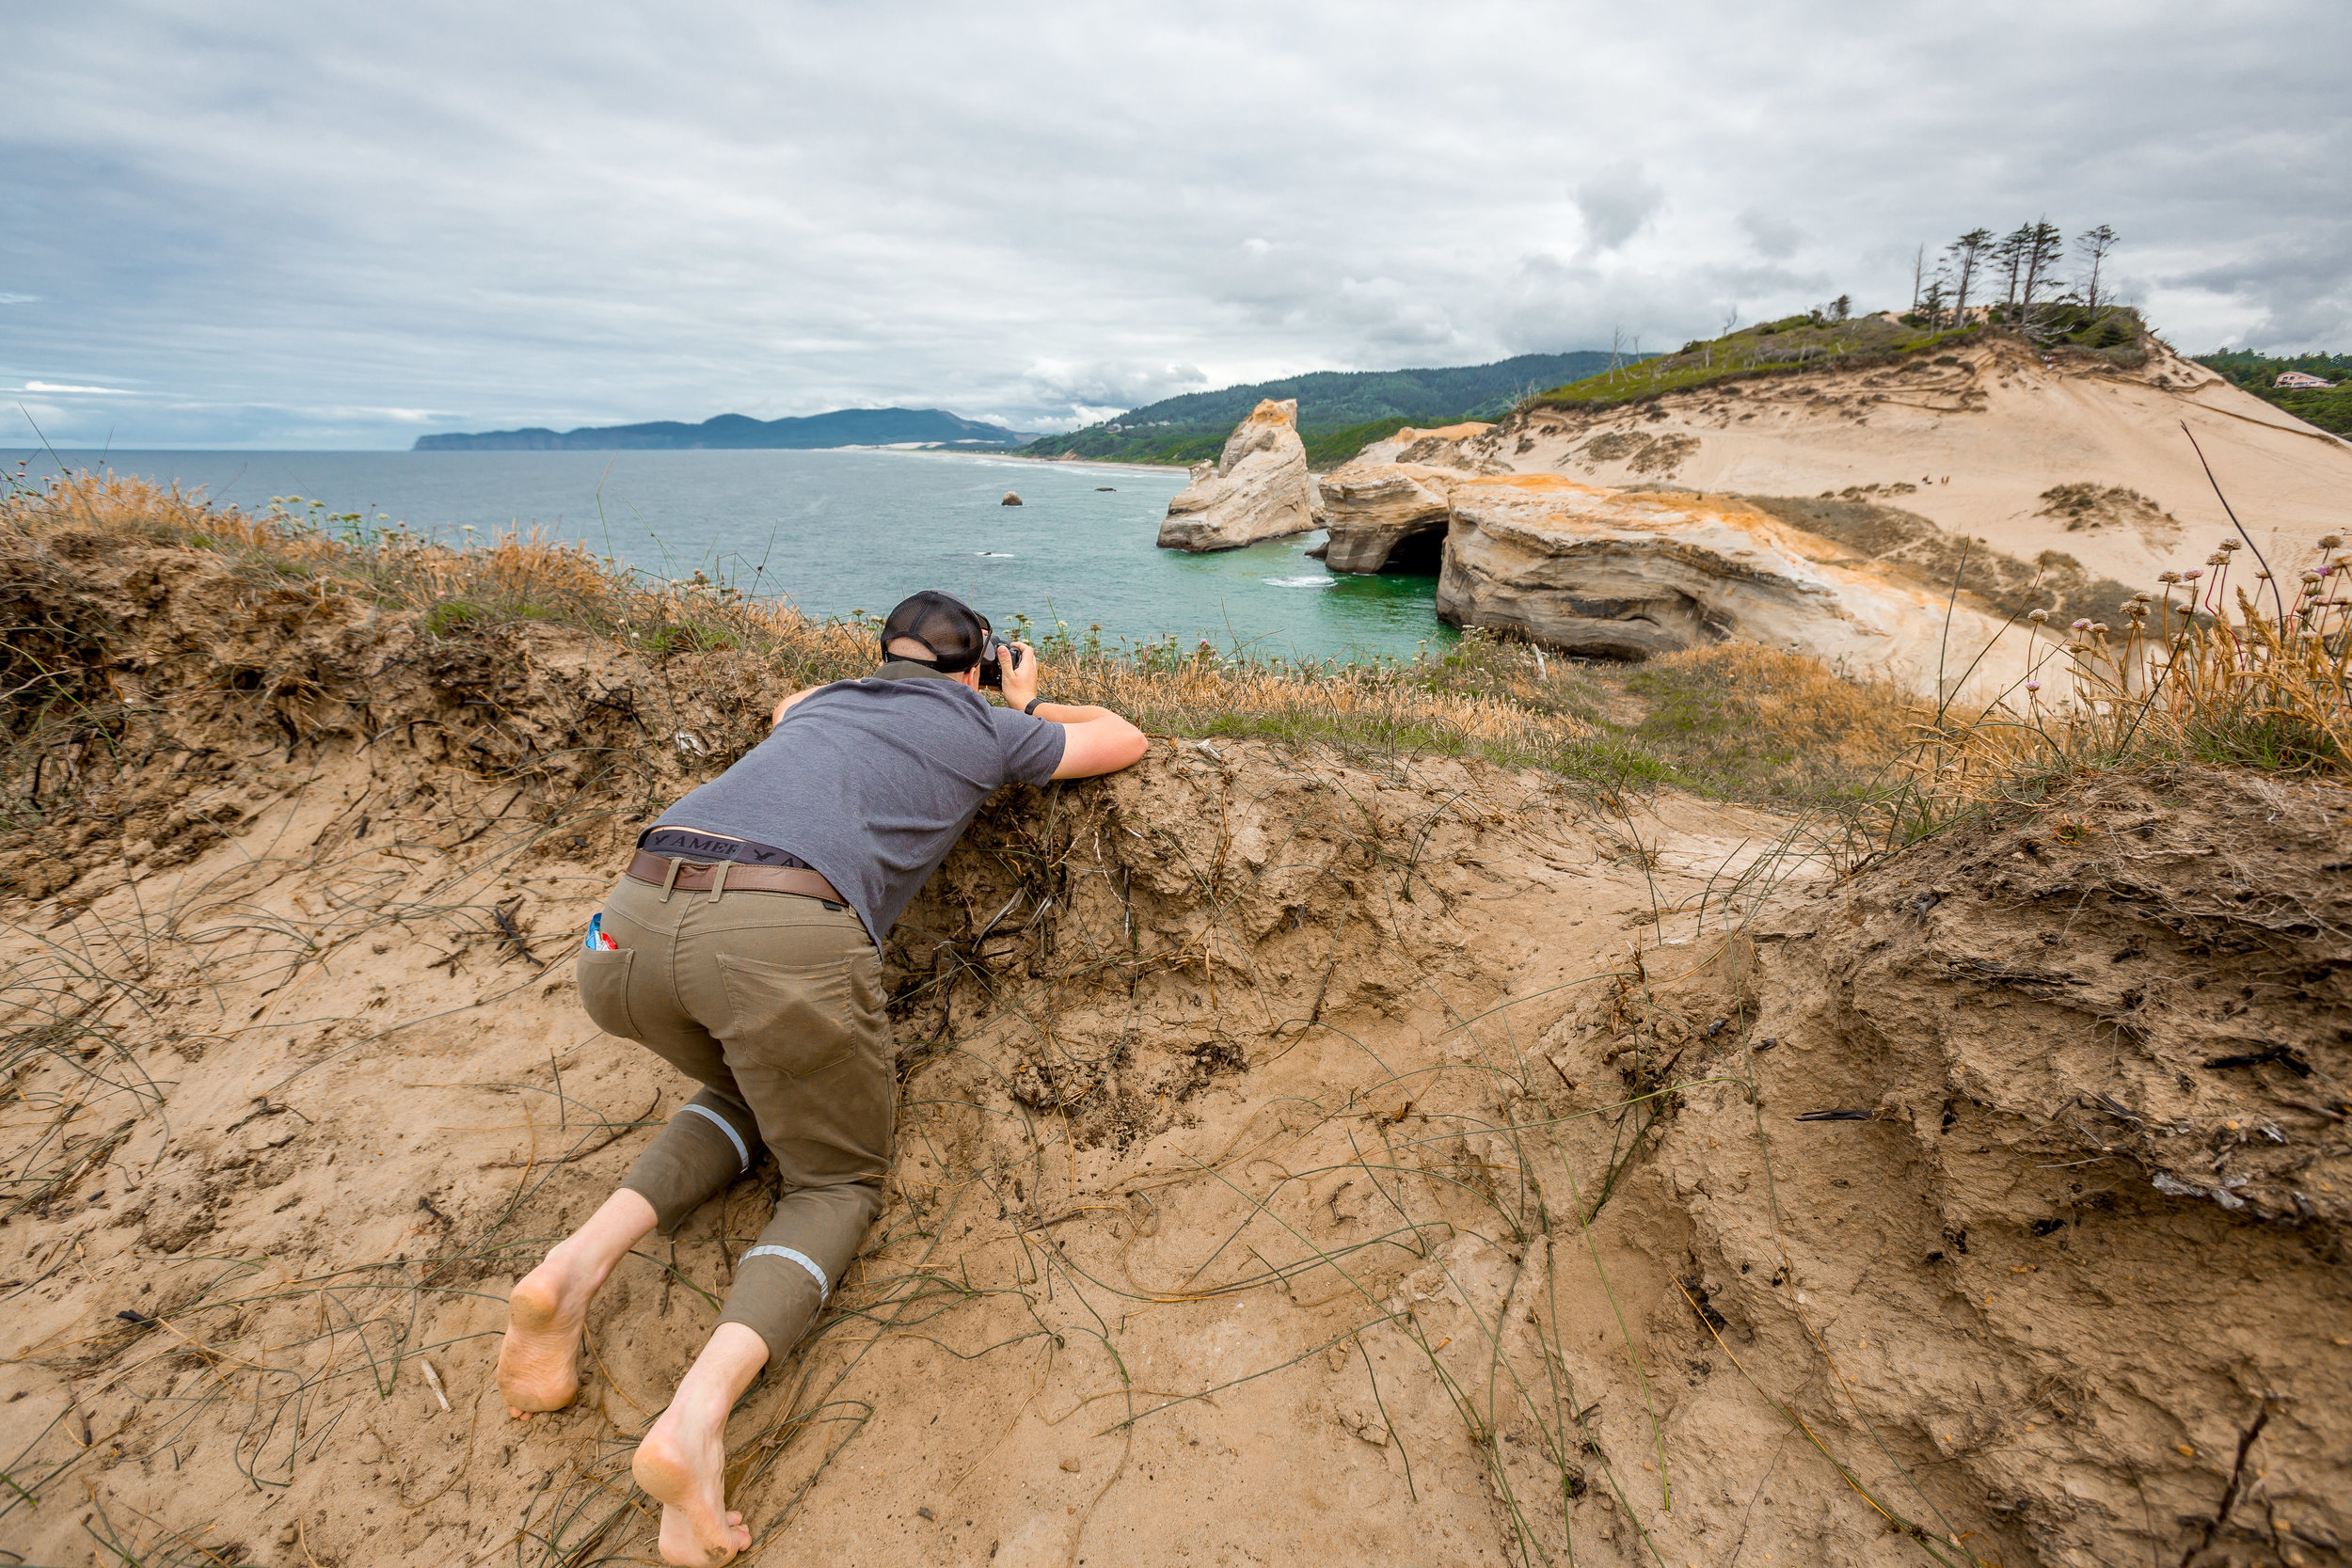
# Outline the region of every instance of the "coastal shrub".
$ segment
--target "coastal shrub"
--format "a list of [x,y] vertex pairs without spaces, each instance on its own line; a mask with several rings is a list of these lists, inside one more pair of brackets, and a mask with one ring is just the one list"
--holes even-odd
[[1975,325],[1940,331],[1924,330],[1925,323],[1900,325],[1875,315],[1817,322],[1807,313],[1761,324],[1684,348],[1677,353],[1625,364],[1584,380],[1537,393],[1523,401],[1520,408],[1611,406],[1643,401],[1667,393],[1832,364],[1859,368],[1947,349],[1982,332]]
[[1302,429],[1301,436],[1311,467],[1322,472],[1338,467],[1356,457],[1366,446],[1392,436],[1412,421],[1401,417],[1392,417],[1338,428]]
[[[2340,436],[2352,436],[2352,353],[2272,356],[2253,351],[2233,351],[2197,356],[2197,362],[2217,372],[2237,387],[2277,405],[2308,423]],[[2324,388],[2283,388],[2275,385],[2280,374],[2295,370],[2335,384]]]
[[463,599],[443,601],[429,608],[420,620],[420,626],[427,635],[441,637],[453,635],[479,623],[484,619],[483,610],[477,606]]

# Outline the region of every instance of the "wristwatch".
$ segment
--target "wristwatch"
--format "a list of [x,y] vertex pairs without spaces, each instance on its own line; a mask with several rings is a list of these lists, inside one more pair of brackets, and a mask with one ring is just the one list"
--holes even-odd
[[1025,705],[1024,710],[1025,715],[1034,717],[1036,707],[1047,699],[1041,694],[1033,698]]

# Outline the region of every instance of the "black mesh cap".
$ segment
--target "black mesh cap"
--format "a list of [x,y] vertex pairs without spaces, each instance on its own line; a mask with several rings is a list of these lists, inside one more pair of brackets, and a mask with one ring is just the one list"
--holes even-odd
[[987,619],[955,597],[938,591],[922,591],[902,601],[891,612],[881,634],[883,657],[891,657],[890,643],[897,640],[909,637],[930,648],[933,664],[944,673],[956,673],[977,663],[991,627]]

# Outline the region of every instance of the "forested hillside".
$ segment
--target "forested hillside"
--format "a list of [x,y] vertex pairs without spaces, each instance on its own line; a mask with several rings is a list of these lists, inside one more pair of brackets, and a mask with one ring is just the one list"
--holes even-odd
[[1587,377],[1609,368],[1613,356],[1600,350],[1522,356],[1481,366],[1352,372],[1324,372],[1169,398],[1076,431],[1040,439],[1027,449],[1030,454],[1184,464],[1216,456],[1233,426],[1263,399],[1298,399],[1298,424],[1311,461],[1322,467],[1343,460],[1365,445],[1405,425],[1439,425],[1469,418],[1498,417],[1533,390]]
[[849,409],[764,421],[738,414],[720,415],[697,424],[663,421],[604,427],[587,427],[561,433],[538,427],[506,431],[425,435],[416,438],[416,451],[806,449],[926,442],[946,444],[1011,444],[1023,437],[1005,427],[964,419],[938,409],[893,408]]
[[[2352,436],[2352,354],[2316,354],[2273,356],[2251,351],[2233,351],[2197,356],[2198,362],[2213,370],[2239,387],[2284,409],[2307,422],[2341,436]],[[2338,385],[2328,389],[2294,389],[2275,386],[2280,374],[2297,371]]]

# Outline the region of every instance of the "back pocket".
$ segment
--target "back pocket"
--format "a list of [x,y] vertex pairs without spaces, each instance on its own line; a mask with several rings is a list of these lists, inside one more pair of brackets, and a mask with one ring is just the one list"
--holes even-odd
[[609,1034],[636,1041],[643,1038],[629,1010],[628,995],[634,949],[582,949],[578,955],[576,974],[582,1006],[596,1026]]
[[858,1041],[850,959],[838,958],[803,964],[778,964],[722,954],[715,956],[732,1015],[723,1037],[733,1053],[739,1050],[761,1065],[792,1077],[803,1077],[834,1067],[852,1054]]

